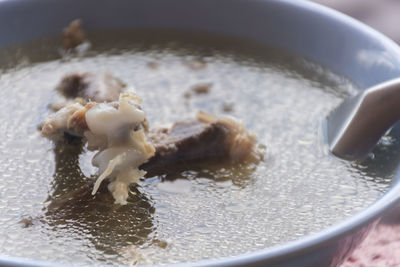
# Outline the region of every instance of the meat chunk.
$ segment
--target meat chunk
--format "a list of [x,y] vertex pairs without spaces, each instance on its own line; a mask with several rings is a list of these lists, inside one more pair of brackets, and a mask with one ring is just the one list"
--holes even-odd
[[[170,170],[174,172],[177,170],[183,170],[187,164],[205,161],[219,162],[226,161],[236,163],[243,161],[259,161],[261,157],[255,142],[255,137],[244,129],[242,124],[235,119],[228,117],[217,117],[208,115],[204,113],[199,113],[198,118],[193,120],[175,123],[172,127],[158,127],[150,129],[148,133],[148,138],[156,150],[154,156],[150,157],[147,162],[139,166],[139,169],[145,171],[144,177],[152,177],[158,175],[168,174]],[[56,210],[67,203],[82,199],[91,199],[90,190],[94,190],[95,180],[89,180],[88,182],[52,202],[49,208]],[[101,187],[106,190],[107,186]]]
[[120,94],[124,92],[126,88],[126,84],[117,78],[108,73],[99,73],[95,74],[87,72],[82,73],[74,73],[64,76],[55,89],[60,93],[61,97],[57,97],[50,105],[50,107],[53,111],[57,111],[66,106],[75,103],[79,103],[84,105],[90,101],[97,102],[97,103],[118,101]]
[[124,82],[108,73],[103,73],[95,74],[86,72],[84,73],[75,73],[64,76],[59,84],[56,89],[61,94],[65,97],[71,99],[77,98],[81,98],[85,100],[89,100],[100,103],[103,102],[107,102],[118,101],[120,95],[124,90],[126,86]]
[[207,114],[203,112],[198,112],[198,120],[204,123],[208,123],[212,125],[217,125],[220,127],[225,127],[227,130],[227,135],[225,136],[224,147],[225,148],[224,152],[227,159],[234,163],[251,159],[259,160],[261,155],[257,149],[257,139],[255,135],[247,131],[243,123],[237,119],[231,116],[218,116]]
[[[257,148],[256,137],[247,131],[242,123],[233,117],[227,116],[218,117],[199,111],[197,119],[176,123],[170,128],[161,127],[151,128],[147,135],[150,142],[154,147],[155,153],[147,162],[139,167],[150,175],[162,173],[168,167],[179,164],[203,160],[227,160],[234,163],[250,160],[259,160],[261,156]],[[124,144],[129,137],[123,136],[126,132],[117,130],[130,121],[126,118],[122,119],[107,114],[116,109],[116,103],[102,104],[96,104],[92,102],[84,106],[77,104],[71,105],[48,117],[44,122],[42,129],[42,135],[50,139],[59,138],[64,132],[77,136],[85,137],[88,143],[88,148],[92,150],[99,149],[106,149],[109,137],[113,136],[114,147],[118,144]],[[146,144],[147,121],[143,119],[141,128],[145,130],[134,138],[141,141],[135,145]],[[103,157],[110,157],[103,152],[98,154],[94,159],[94,164]],[[113,149],[106,152],[112,154],[118,150]],[[97,114],[97,109],[102,110],[105,114]],[[142,151],[153,150],[148,148],[141,148]]]
[[[75,128],[71,123],[73,121],[78,121],[76,120],[83,117],[76,114],[82,114],[83,110],[85,109],[83,105],[79,103],[72,103],[62,108],[57,112],[50,115],[45,119],[40,127],[42,136],[43,136],[54,141],[56,141],[63,137],[64,133],[68,133],[72,135],[82,136],[83,132],[84,125],[81,125],[82,129]],[[74,116],[75,117],[72,121],[71,118]]]
[[211,83],[200,83],[191,87],[191,91],[192,91],[197,94],[207,94],[209,93],[211,88],[214,85]]
[[43,122],[42,135],[55,141],[66,133],[82,137],[86,140],[88,149],[99,151],[92,160],[92,164],[98,168],[98,177],[93,187],[92,194],[96,193],[101,183],[107,178],[109,181],[108,188],[117,203],[126,204],[130,184],[139,182],[142,177],[165,173],[165,169],[177,165],[204,160],[211,160],[218,161],[225,160],[235,163],[261,158],[256,145],[256,137],[247,131],[242,123],[233,117],[225,116],[219,117],[199,112],[196,120],[175,123],[171,128],[154,128],[149,131],[145,115],[140,106],[141,100],[137,96],[125,93],[120,95],[118,102],[101,103],[91,102],[85,105],[77,103],[71,104],[51,115]]
[[175,123],[171,128],[156,128],[150,129],[149,138],[155,147],[156,151],[155,155],[139,168],[146,170],[148,176],[162,174],[169,167],[176,165],[193,162],[193,161],[210,160],[218,161],[225,160],[235,163],[250,160],[259,160],[260,156],[256,144],[256,137],[245,129],[242,123],[233,117],[223,116],[219,117],[207,114],[203,112],[199,112],[196,120]]
[[86,38],[86,35],[82,28],[82,21],[79,19],[77,19],[72,21],[68,27],[64,28],[62,36],[63,38],[63,47],[66,49],[72,49],[78,46],[84,42]]
[[139,105],[141,100],[133,94],[121,94],[118,102],[104,103],[100,103],[90,102],[84,106],[78,103],[72,104],[65,107],[50,116],[44,121],[41,133],[44,136],[55,141],[66,132],[78,136],[85,137],[88,143],[88,148],[92,150],[99,150],[92,160],[93,165],[98,167],[98,177],[93,187],[92,194],[96,193],[101,183],[107,178],[110,182],[108,188],[114,198],[116,203],[121,204],[126,204],[126,200],[128,196],[128,186],[132,183],[137,183],[141,177],[145,176],[145,171],[137,169],[138,167],[154,155],[155,150],[152,144],[148,141],[145,133],[147,128],[145,115]]

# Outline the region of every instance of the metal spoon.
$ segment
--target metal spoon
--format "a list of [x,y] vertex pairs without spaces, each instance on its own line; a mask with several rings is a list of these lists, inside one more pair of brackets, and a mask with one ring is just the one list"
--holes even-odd
[[326,120],[326,136],[330,151],[335,155],[341,158],[352,160],[365,158],[379,140],[400,118],[400,77],[374,86],[366,90],[347,100],[331,113]]

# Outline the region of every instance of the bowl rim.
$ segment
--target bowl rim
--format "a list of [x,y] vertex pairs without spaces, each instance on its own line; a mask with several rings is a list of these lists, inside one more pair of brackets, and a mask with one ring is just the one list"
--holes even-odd
[[[253,251],[236,255],[214,259],[208,259],[191,262],[172,264],[168,264],[168,266],[234,266],[250,264],[257,262],[264,262],[281,259],[310,251],[316,248],[348,235],[355,230],[360,228],[380,218],[384,212],[394,206],[400,199],[400,181],[399,170],[397,170],[393,183],[386,193],[369,206],[337,223],[313,234],[304,236],[295,240]],[[344,14],[332,9],[310,1],[304,0],[292,1],[294,0],[242,0],[262,4],[269,1],[278,3],[296,9],[301,9],[312,13],[316,13],[333,20],[342,22],[351,27],[361,32],[373,39],[379,39],[383,47],[400,55],[400,47],[388,37],[366,25]],[[54,266],[55,263],[48,262],[46,261],[0,255],[0,265],[4,264],[8,266]],[[25,0],[0,0],[0,4],[15,2],[25,2]],[[63,264],[55,264],[59,266],[63,266]]]

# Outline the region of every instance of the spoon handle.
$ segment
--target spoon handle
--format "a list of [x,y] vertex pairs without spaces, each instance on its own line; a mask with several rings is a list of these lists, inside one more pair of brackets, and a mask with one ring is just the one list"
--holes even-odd
[[342,104],[327,117],[326,134],[330,150],[333,154],[339,157],[352,160],[366,157],[379,140],[400,118],[400,77],[387,82],[381,83],[366,90],[347,100]]

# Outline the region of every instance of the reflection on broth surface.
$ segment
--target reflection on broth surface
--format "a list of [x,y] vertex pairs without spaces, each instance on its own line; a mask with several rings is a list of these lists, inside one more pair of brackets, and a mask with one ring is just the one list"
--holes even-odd
[[[328,156],[319,138],[320,124],[324,117],[348,95],[354,93],[355,88],[349,81],[311,62],[276,49],[244,41],[207,35],[171,32],[120,31],[88,34],[93,48],[81,56],[69,54],[58,60],[57,37],[5,50],[0,78],[0,113],[13,115],[1,117],[3,137],[0,141],[1,156],[0,161],[0,254],[48,260],[63,263],[170,263],[228,256],[268,247],[314,233],[356,213],[374,202],[390,186],[392,174],[377,166],[390,154],[389,165],[399,156],[395,138],[388,139],[375,150],[375,157],[360,163],[350,163]],[[46,107],[56,96],[55,87],[64,75],[74,71],[108,72],[134,87],[137,94],[144,99],[142,105],[152,126],[193,118],[198,110],[216,114],[230,114],[242,120],[248,129],[258,135],[258,142],[266,147],[264,161],[258,164],[232,166],[212,163],[187,166],[174,170],[167,175],[145,178],[138,187],[132,186],[127,206],[114,205],[112,197],[104,187],[94,197],[90,195],[91,189],[80,190],[96,173],[90,162],[93,155],[76,140],[68,140],[55,146],[38,135],[37,126],[51,111]],[[207,92],[197,93],[192,88],[200,84],[207,85]],[[18,60],[22,63],[13,67],[13,60]]]

